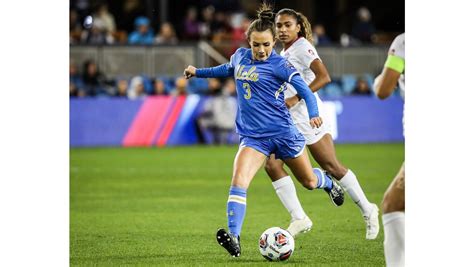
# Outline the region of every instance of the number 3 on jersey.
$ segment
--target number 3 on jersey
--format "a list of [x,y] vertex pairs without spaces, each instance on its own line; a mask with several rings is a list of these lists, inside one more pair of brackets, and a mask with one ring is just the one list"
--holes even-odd
[[245,89],[246,93],[244,96],[244,98],[248,100],[249,99],[251,98],[251,89],[249,84],[247,83],[243,83],[243,88]]

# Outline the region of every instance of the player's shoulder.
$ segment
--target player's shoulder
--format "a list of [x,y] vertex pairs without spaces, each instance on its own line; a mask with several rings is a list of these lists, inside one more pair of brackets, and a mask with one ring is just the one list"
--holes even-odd
[[401,33],[403,34],[399,34],[395,39],[395,41],[400,42],[404,42],[405,38],[405,33]]
[[401,33],[403,34],[398,35],[393,41],[390,47],[390,49],[389,54],[393,54],[401,56],[404,56],[405,44],[405,33]]
[[393,41],[391,46],[394,47],[404,47],[405,45],[405,33],[403,33],[399,35],[393,40],[395,41]]
[[272,64],[272,65],[281,66],[286,66],[289,62],[286,57],[283,56],[277,53],[273,53],[270,59]]
[[304,56],[314,57],[318,57],[317,51],[316,50],[313,44],[312,44],[305,38],[300,37],[293,45],[292,54],[296,55],[297,57]]
[[293,44],[295,48],[300,48],[296,50],[298,50],[302,48],[307,49],[315,49],[315,47],[305,38],[301,37]]
[[241,47],[237,49],[234,53],[234,55],[240,56],[241,57],[245,56],[246,53],[250,52],[250,48],[247,48]]

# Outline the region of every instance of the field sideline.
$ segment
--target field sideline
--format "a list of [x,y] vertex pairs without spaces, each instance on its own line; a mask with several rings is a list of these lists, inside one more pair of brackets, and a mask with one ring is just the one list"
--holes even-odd
[[[215,233],[218,227],[226,227],[226,204],[232,171],[233,159],[238,146],[223,147],[191,146],[187,147],[141,148],[70,148],[70,264],[74,266],[95,265],[180,265],[184,266],[221,265],[272,265],[258,253],[258,238],[265,229],[274,226],[287,227],[290,217],[276,195],[269,179],[261,168],[248,190],[246,216],[242,231],[242,257],[233,259],[215,242]],[[296,239],[295,252],[285,265],[383,266],[383,229],[377,239],[372,241],[365,240],[365,226],[359,210],[346,193],[346,203],[341,207],[334,207],[323,190],[308,191],[295,181],[299,197],[305,210],[314,222],[312,231]],[[340,161],[354,171],[370,201],[380,204],[384,192],[404,159],[404,144],[359,144],[355,145],[337,145],[337,151]]]

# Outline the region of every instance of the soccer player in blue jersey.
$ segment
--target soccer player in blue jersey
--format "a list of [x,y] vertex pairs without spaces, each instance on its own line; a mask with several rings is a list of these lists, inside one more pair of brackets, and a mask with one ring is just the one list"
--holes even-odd
[[249,185],[258,170],[270,154],[275,154],[276,158],[282,159],[303,186],[310,190],[317,188],[333,188],[333,183],[330,178],[317,172],[314,172],[305,149],[305,139],[294,125],[285,104],[283,92],[286,88],[286,83],[291,84],[307,104],[309,124],[313,127],[319,127],[323,124],[318,111],[316,99],[309,88],[292,65],[273,50],[276,40],[276,35],[274,21],[274,15],[269,5],[263,4],[258,13],[258,19],[252,22],[246,33],[251,49],[239,48],[232,56],[229,63],[211,68],[197,69],[193,66],[188,66],[183,73],[188,78],[195,77],[234,77],[236,81],[238,105],[238,112],[236,120],[237,131],[240,136],[240,146],[234,160],[233,173],[227,205],[228,231],[224,229],[219,229],[216,235],[218,243],[222,246],[234,257],[239,257],[241,253],[240,242],[240,236],[246,208],[246,196]]

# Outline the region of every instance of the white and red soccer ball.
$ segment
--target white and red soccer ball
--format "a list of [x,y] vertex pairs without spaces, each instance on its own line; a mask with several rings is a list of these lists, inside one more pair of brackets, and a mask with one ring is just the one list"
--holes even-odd
[[288,259],[292,254],[294,250],[294,241],[293,237],[289,233],[289,232],[281,228],[277,227],[273,227],[264,231],[260,237],[259,242],[259,248],[260,252],[264,258],[270,261],[284,261]]

